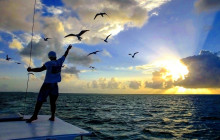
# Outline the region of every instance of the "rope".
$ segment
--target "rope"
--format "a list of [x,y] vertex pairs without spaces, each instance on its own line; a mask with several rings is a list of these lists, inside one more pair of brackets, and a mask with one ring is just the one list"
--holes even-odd
[[[34,2],[34,7],[33,18],[32,23],[33,21],[32,30],[31,44],[30,53],[30,58],[28,67],[30,67],[32,61],[31,56],[32,58],[32,43],[33,45],[32,41],[33,43],[34,29],[34,19],[36,11],[36,0]],[[25,115],[26,109],[26,105],[25,107],[26,103],[27,93],[28,92],[29,82],[30,77],[28,73],[28,76],[27,83],[25,96],[24,111],[23,116]]]

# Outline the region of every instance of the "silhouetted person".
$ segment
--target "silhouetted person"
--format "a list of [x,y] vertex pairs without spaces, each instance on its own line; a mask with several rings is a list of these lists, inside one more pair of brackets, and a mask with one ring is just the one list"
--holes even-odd
[[26,121],[27,123],[31,123],[32,121],[37,120],[37,116],[40,110],[43,103],[44,102],[46,102],[47,97],[50,96],[51,115],[52,116],[48,119],[51,121],[54,121],[55,117],[56,105],[56,101],[58,97],[59,94],[58,89],[58,82],[61,82],[61,68],[63,63],[69,52],[69,51],[72,47],[72,45],[69,45],[65,53],[62,57],[57,60],[56,57],[56,53],[52,51],[48,53],[48,56],[51,61],[46,62],[43,66],[38,68],[34,68],[28,67],[27,71],[30,72],[41,72],[45,70],[47,70],[44,82],[42,86],[38,95],[37,101],[36,103],[34,112],[31,118]]

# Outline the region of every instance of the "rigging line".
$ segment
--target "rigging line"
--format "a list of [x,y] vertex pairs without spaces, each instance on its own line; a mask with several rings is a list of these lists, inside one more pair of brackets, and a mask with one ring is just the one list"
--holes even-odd
[[[28,66],[29,68],[32,62],[32,58],[31,60],[32,54],[32,43],[33,45],[32,41],[33,43],[34,29],[34,19],[36,11],[36,0],[34,2],[34,7],[33,18],[32,22],[33,22],[32,28],[32,32],[31,36],[32,34],[31,41],[30,55],[29,66]],[[30,75],[28,74],[27,84],[26,89],[25,98],[24,109],[23,115],[24,117],[26,111],[26,107],[25,104],[26,106],[26,101],[27,95],[29,84]]]

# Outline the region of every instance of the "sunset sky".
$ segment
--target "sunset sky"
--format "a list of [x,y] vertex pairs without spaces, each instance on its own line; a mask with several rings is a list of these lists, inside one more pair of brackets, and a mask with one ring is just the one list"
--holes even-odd
[[[59,85],[59,89],[61,93],[94,93],[161,94],[216,94],[220,93],[220,61],[219,57],[220,31],[220,0],[37,0],[36,8],[32,55],[32,62],[31,67],[40,67],[49,60],[47,56],[48,52],[52,50],[57,52],[57,56],[61,57],[69,44],[74,45],[66,59],[62,73],[62,81]],[[0,0],[0,91],[26,91],[27,73],[26,69],[29,63],[29,58],[32,22],[34,7],[34,0]],[[42,72],[30,77],[29,92],[38,92],[44,80],[45,72]],[[82,35],[82,41],[78,41],[76,37],[63,38],[70,33],[76,34],[83,30],[91,30]],[[98,16],[94,21],[94,15],[101,12],[105,12],[109,15],[104,17]],[[103,50],[95,55],[87,56],[87,54],[99,50]],[[107,44],[102,40],[111,33]],[[128,53],[140,52],[133,58]],[[13,59],[9,61],[5,61],[6,55]],[[43,37],[53,38],[46,41],[42,40]],[[94,66],[96,70],[91,70],[88,66]],[[20,62],[20,65],[14,62]]]

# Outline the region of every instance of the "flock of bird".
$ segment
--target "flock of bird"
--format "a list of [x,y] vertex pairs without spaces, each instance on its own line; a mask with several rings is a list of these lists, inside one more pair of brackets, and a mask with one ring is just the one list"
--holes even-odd
[[[77,37],[77,38],[80,42],[82,39],[82,37],[81,36],[85,33],[89,31],[90,30],[83,30],[77,34],[69,34],[64,37],[64,38],[71,37]],[[104,15],[109,16],[105,13],[97,13],[94,18],[94,20],[99,16],[100,16],[104,17]],[[102,51],[100,50],[96,51],[95,51],[88,54],[87,56],[94,55]],[[108,35],[105,39],[101,39],[105,42],[108,43],[108,39],[111,35],[112,34]],[[130,55],[132,56],[133,59],[137,53],[138,53],[140,52],[136,52],[132,54],[127,54]],[[51,39],[53,38],[44,37],[44,39],[43,37],[44,41],[49,41],[47,40]],[[6,59],[8,61],[9,61],[13,58],[9,58],[7,54]],[[92,70],[95,70],[95,67],[92,66],[88,67]],[[16,62],[14,63],[20,64],[22,63]],[[63,65],[62,67],[64,67]]]
[[[5,60],[9,61],[13,58],[11,58],[7,55],[6,54],[6,59]],[[17,64],[22,64],[19,62],[14,62]]]

